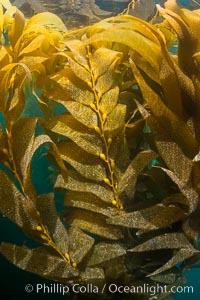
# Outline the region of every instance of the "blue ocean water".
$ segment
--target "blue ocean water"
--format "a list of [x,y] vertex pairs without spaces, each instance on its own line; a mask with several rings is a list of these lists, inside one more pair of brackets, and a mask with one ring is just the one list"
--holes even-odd
[[176,293],[175,298],[175,300],[195,300],[200,299],[200,269],[198,268],[193,268],[188,271],[187,271],[185,275],[187,279],[187,283],[185,285],[193,287],[193,293]]
[[[63,299],[63,296],[59,295],[40,295],[35,293],[27,294],[24,290],[25,285],[30,283],[35,286],[37,283],[50,284],[51,282],[35,275],[20,270],[8,262],[2,257],[0,257],[0,264],[1,272],[0,276],[1,282],[1,298],[2,300],[6,299],[10,300],[23,299],[48,299],[52,299],[56,300]],[[34,182],[38,193],[49,193],[52,189],[52,179],[50,180],[50,175],[49,166],[48,162],[44,156],[40,156],[38,152],[38,156],[34,157],[34,165],[39,167],[35,167],[34,171]],[[36,244],[30,240],[12,223],[7,219],[1,216],[0,221],[0,229],[1,227],[0,241],[6,241],[16,243],[20,245],[24,244],[33,248]],[[193,286],[194,290],[194,294],[176,294],[175,297],[176,300],[195,300],[200,299],[200,269],[196,268],[192,268],[191,270],[187,271],[185,275],[188,280],[186,284],[189,286]],[[0,122],[4,129],[4,123],[2,114],[0,111]],[[185,5],[189,4],[189,0],[179,0],[179,2]],[[27,108],[26,109],[25,115],[31,115],[32,112]],[[35,115],[39,116],[40,112],[38,110]],[[3,294],[3,290],[6,296],[2,296]],[[160,3],[157,0],[156,3]]]

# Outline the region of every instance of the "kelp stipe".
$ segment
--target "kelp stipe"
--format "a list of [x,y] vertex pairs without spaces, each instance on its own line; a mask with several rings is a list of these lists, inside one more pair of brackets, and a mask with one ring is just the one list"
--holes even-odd
[[[101,287],[106,283],[114,282],[126,285],[155,284],[180,285],[179,273],[200,258],[196,243],[199,232],[198,224],[199,212],[199,104],[200,87],[199,78],[199,14],[182,9],[172,0],[167,2],[165,9],[157,7],[164,20],[161,24],[152,25],[135,17],[121,16],[106,19],[94,25],[69,32],[58,18],[52,15],[49,24],[49,13],[38,14],[26,22],[21,12],[9,5],[1,9],[2,23],[0,27],[4,37],[8,37],[9,43],[0,47],[1,111],[4,117],[5,125],[0,134],[0,163],[5,166],[0,172],[0,211],[23,230],[30,237],[42,245],[33,249],[6,243],[1,244],[0,251],[7,259],[20,268],[68,285],[79,282],[84,284],[91,283]],[[32,157],[43,142],[52,145],[49,153],[50,163],[56,163],[60,170],[52,193],[48,195],[37,195],[32,180],[31,171]],[[29,86],[41,109],[43,117],[22,118],[26,101],[24,83]],[[66,213],[61,219],[55,208],[54,193],[61,189],[65,196]],[[177,56],[171,55],[168,49],[177,36],[179,49]],[[52,110],[57,103],[63,107],[62,114],[52,116]],[[47,133],[35,136],[35,130],[39,122]],[[102,297],[107,298],[111,297],[106,290]],[[179,270],[176,264],[186,261]],[[148,300],[151,295],[139,295]],[[191,47],[188,51],[188,37]],[[167,295],[159,294],[162,299]]]

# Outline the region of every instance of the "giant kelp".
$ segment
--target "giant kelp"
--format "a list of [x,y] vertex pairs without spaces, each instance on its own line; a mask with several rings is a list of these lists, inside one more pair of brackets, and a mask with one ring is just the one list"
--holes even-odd
[[[158,7],[163,23],[152,25],[135,17],[122,15],[106,19],[94,25],[69,32],[58,17],[49,13],[41,13],[26,21],[21,12],[7,1],[1,1],[1,24],[2,44],[0,50],[1,110],[3,118],[0,142],[1,181],[0,186],[0,211],[40,245],[32,249],[8,243],[1,243],[0,251],[7,259],[20,268],[58,282],[72,284],[76,282],[93,283],[99,286],[111,282],[137,286],[143,283],[179,284],[179,272],[199,259],[198,239],[199,233],[199,103],[200,88],[199,59],[199,12],[181,9],[174,0],[169,0],[164,8]],[[60,171],[51,194],[39,196],[33,184],[32,160],[39,147],[45,143],[50,145],[48,156],[50,165],[57,165]],[[41,116],[27,117],[24,112],[28,99],[27,90],[36,99],[41,111]],[[65,210],[62,215],[55,208],[55,192],[63,194]],[[178,54],[173,56],[168,50],[178,39]],[[37,125],[43,128],[42,134],[37,133]],[[176,264],[184,261],[186,261],[179,270]],[[61,112],[57,113],[57,107],[63,107]],[[103,297],[110,297],[105,290]]]

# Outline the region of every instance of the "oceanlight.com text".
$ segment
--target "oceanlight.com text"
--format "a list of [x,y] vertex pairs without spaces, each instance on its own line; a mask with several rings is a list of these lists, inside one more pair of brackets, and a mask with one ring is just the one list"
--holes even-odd
[[154,296],[158,294],[164,293],[164,294],[168,293],[189,294],[193,294],[194,290],[193,286],[173,286],[169,287],[166,285],[162,285],[162,286],[158,284],[154,285],[145,284],[138,286],[134,286],[132,285],[128,286],[118,285],[114,283],[106,284],[100,287],[96,285],[90,284],[82,285],[78,283],[69,286],[57,283],[47,284],[38,283],[34,287],[32,284],[28,284],[25,286],[25,290],[28,294],[34,292],[38,294],[57,294],[64,295],[69,293],[78,294],[102,294],[106,293],[115,294],[141,294],[139,293],[148,294]]

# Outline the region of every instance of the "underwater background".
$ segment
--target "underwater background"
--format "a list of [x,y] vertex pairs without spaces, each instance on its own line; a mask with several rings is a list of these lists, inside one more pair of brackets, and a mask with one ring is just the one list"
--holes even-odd
[[[10,300],[23,299],[53,299],[57,300],[65,298],[61,295],[41,294],[43,295],[33,293],[27,294],[24,290],[25,285],[30,283],[34,285],[38,283],[43,283],[50,284],[51,282],[33,274],[20,270],[16,267],[0,256],[0,282],[1,286],[0,291],[1,295],[0,296],[2,300],[6,299]],[[54,174],[55,170],[52,171],[45,155],[41,155],[48,150],[44,147],[38,151],[34,158],[33,165],[33,181],[38,194],[44,194],[52,191],[54,182],[57,174]],[[20,245],[35,246],[35,243],[27,238],[17,226],[4,217],[0,217],[0,242],[3,241],[16,243]],[[175,295],[175,300],[193,300],[200,299],[200,269],[194,268],[186,273],[186,276],[188,280],[187,285],[192,285],[194,288],[194,294],[185,294]],[[102,0],[97,0],[96,3],[102,10],[119,12],[127,7],[127,3],[131,1],[123,0],[110,1]],[[35,99],[29,99],[29,106],[27,106],[24,112],[24,116],[39,116],[40,113],[34,100]],[[192,1],[188,0],[179,0],[178,2],[186,7],[191,8]],[[31,1],[17,1],[25,11],[30,9],[30,7],[22,4],[26,2],[30,4]],[[47,1],[39,1],[35,0],[34,3],[35,7],[40,7],[40,3],[49,2]],[[0,111],[0,122],[3,126],[3,119]],[[56,10],[56,5],[51,6],[51,10]],[[61,9],[59,11],[61,18],[64,13]],[[165,1],[155,1],[155,3],[163,2]],[[32,108],[34,104],[35,110],[34,112]],[[83,14],[83,18],[85,22],[85,15]],[[81,16],[78,22],[81,22]],[[59,208],[59,200],[58,202],[58,210]],[[198,4],[200,1],[196,0]],[[55,1],[48,1],[51,2],[57,2]],[[48,10],[48,4],[46,6]]]

